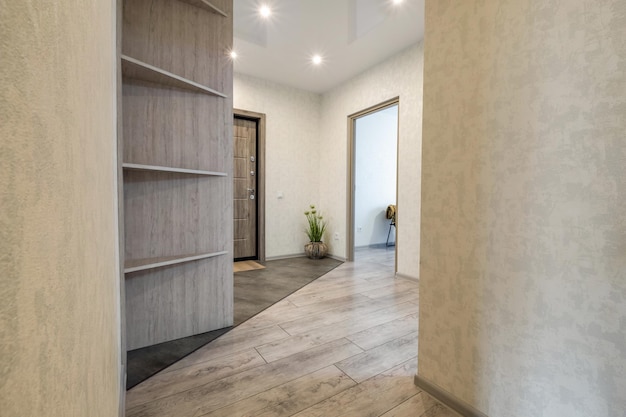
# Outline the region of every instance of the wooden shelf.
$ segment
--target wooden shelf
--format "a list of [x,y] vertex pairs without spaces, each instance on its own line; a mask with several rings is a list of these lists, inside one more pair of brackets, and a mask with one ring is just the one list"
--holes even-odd
[[122,73],[124,77],[131,79],[136,79],[173,87],[179,88],[201,93],[218,96],[218,97],[227,98],[227,96],[220,92],[195,82],[156,67],[131,57],[125,55],[121,55],[122,65]]
[[123,163],[123,168],[128,170],[149,171],[180,173],[196,175],[205,176],[227,176],[227,174],[223,172],[216,172],[210,171],[168,167],[160,166],[139,164],[127,163]]
[[206,0],[179,0],[181,1],[195,6],[209,11],[213,13],[221,15],[228,18],[228,14],[223,11],[214,5],[210,2]]
[[154,258],[134,260],[128,260],[125,262],[124,273],[126,274],[150,269],[157,268],[179,264],[215,257],[229,254],[225,251],[220,252],[191,255],[186,255]]

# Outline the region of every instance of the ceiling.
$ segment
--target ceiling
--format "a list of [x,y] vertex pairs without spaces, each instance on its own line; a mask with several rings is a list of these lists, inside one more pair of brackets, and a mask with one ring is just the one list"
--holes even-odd
[[[422,39],[424,30],[424,0],[405,0],[397,5],[390,0],[234,0],[234,49],[237,53],[234,68],[235,72],[246,74],[283,84],[318,93],[323,93],[399,52]],[[266,20],[260,16],[259,9],[263,5],[269,6],[272,12]],[[316,67],[311,61],[313,54],[319,54],[324,61]]]

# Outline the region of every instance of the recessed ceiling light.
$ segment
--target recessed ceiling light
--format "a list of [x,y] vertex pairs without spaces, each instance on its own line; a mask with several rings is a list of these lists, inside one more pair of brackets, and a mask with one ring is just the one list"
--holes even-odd
[[262,5],[259,10],[259,14],[264,18],[268,18],[271,14],[271,10],[269,6],[267,5]]
[[237,57],[238,56],[236,51],[235,50],[231,50],[229,54],[231,58],[231,59],[235,60]]
[[321,56],[317,54],[312,57],[312,63],[315,65],[319,65],[321,64],[323,60]]
[[402,0],[393,0],[393,4],[398,5],[402,3],[404,1]]

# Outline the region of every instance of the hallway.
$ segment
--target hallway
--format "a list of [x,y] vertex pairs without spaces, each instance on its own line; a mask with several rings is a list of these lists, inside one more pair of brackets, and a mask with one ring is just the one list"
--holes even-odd
[[127,416],[356,416],[419,416],[440,417],[456,415],[414,386],[412,377],[416,374],[418,294],[418,283],[393,277],[394,253],[392,249],[368,249],[356,251],[357,262],[342,265],[251,319],[225,335],[129,391],[127,398]]

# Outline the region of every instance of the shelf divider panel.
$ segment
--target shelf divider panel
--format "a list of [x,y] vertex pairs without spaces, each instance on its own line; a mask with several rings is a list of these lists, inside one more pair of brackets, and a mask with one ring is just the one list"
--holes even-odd
[[205,0],[179,0],[181,1],[209,11],[213,13],[221,15],[225,17],[229,17],[227,16],[229,15],[216,6],[209,1]]
[[181,168],[167,167],[162,166],[141,164],[127,163],[123,163],[123,168],[128,170],[147,171],[165,172],[180,173],[197,175],[206,176],[227,176],[227,173],[221,172],[210,171],[190,169]]
[[225,255],[229,253],[226,251],[222,251],[218,252],[206,253],[191,255],[185,255],[134,260],[127,260],[125,264],[124,273],[127,274],[140,271],[185,263]]
[[227,98],[223,93],[193,81],[133,58],[126,55],[121,55],[122,65],[122,73],[124,77],[131,79],[136,79],[150,82],[167,86],[179,88],[220,97]]

